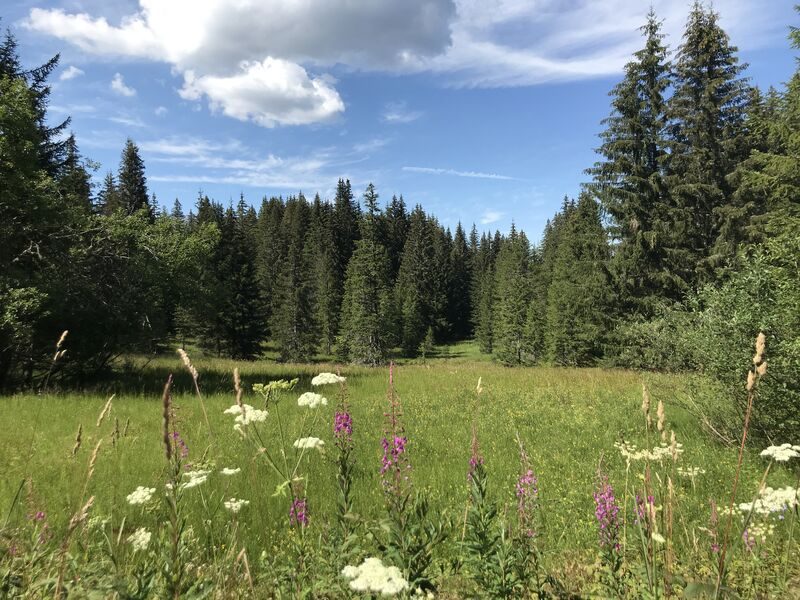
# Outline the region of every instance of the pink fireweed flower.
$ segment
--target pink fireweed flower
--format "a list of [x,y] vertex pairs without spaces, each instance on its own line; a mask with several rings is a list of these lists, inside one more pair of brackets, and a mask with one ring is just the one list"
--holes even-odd
[[337,440],[343,438],[348,441],[352,436],[352,418],[349,412],[336,410],[334,418],[334,436]]
[[290,526],[294,527],[297,526],[303,528],[307,526],[309,521],[306,498],[295,497],[292,502],[289,513]]
[[613,488],[610,484],[606,475],[602,475],[599,482],[599,486],[593,495],[596,507],[595,514],[599,528],[599,543],[601,548],[608,549],[619,550],[619,530],[620,526],[619,517],[619,506],[616,500]]
[[469,461],[469,466],[467,474],[467,482],[470,483],[477,467],[484,464],[484,458],[480,453],[478,440],[475,427],[473,425],[471,447],[471,455]]
[[538,480],[532,469],[527,469],[518,479],[516,485],[516,494],[518,505],[518,515],[521,528],[526,536],[531,537],[535,537],[536,533],[533,528],[533,520],[538,501]]

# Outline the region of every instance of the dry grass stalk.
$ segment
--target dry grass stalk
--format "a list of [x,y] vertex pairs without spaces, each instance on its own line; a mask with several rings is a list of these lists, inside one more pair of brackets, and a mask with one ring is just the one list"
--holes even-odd
[[233,371],[234,379],[234,387],[236,395],[236,402],[240,409],[244,410],[243,409],[242,399],[243,393],[240,376],[238,368],[234,368],[234,373]]
[[79,424],[79,426],[75,440],[75,443],[72,450],[72,456],[75,457],[81,446],[82,442],[82,424]]
[[111,410],[112,402],[116,394],[112,394],[109,398],[101,412],[98,418],[96,423],[96,427],[100,427],[102,423]]
[[246,550],[245,548],[242,548],[238,555],[236,559],[236,563],[241,562],[244,567],[245,573],[251,593],[251,594],[255,594],[254,585],[248,560]]
[[642,383],[642,399],[643,397],[641,408],[643,413],[645,417],[647,431],[649,431],[652,425],[652,421],[650,412],[651,400],[649,392],[647,387],[645,383]]
[[660,434],[662,441],[666,441],[665,418],[664,403],[659,399],[657,406],[657,429]]
[[718,597],[725,577],[726,556],[732,522],[737,490],[741,471],[744,449],[749,429],[757,383],[762,375],[766,373],[765,346],[765,334],[761,331],[756,338],[755,351],[753,359],[753,368],[748,371],[746,388],[747,392],[747,403],[744,420],[742,437],[739,449],[736,471],[733,483],[726,527],[722,542],[718,567],[716,591],[715,597]]
[[195,391],[197,396],[200,401],[201,407],[209,433],[209,435],[213,435],[203,397],[200,391],[198,382],[199,374],[197,370],[193,365],[187,353],[181,347],[177,351],[184,365],[191,375],[193,382]]
[[66,562],[66,555],[68,550],[71,537],[78,525],[84,523],[88,517],[88,513],[94,502],[94,496],[91,496],[87,501],[72,517],[69,524],[65,538],[60,549],[59,557],[60,559],[59,570],[54,597],[58,598],[62,597],[62,592]]

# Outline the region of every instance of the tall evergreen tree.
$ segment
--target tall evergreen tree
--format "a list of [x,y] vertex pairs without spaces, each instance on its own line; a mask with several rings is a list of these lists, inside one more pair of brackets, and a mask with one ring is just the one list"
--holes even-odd
[[333,207],[328,202],[322,202],[317,194],[312,207],[310,225],[305,247],[306,261],[309,266],[313,288],[314,310],[314,319],[319,337],[320,350],[327,354],[332,353],[339,327],[340,307],[340,299],[339,292],[342,282],[338,280],[335,247],[332,224]]
[[553,258],[553,270],[547,298],[545,338],[548,359],[556,364],[578,366],[594,364],[602,355],[603,347],[610,325],[610,308],[613,304],[608,275],[605,266],[609,257],[609,250],[597,204],[592,197],[584,192],[574,208],[568,204]]
[[451,326],[454,339],[467,339],[472,333],[471,319],[472,313],[471,293],[470,289],[472,280],[472,263],[470,250],[460,221],[457,226],[449,259],[450,267],[450,279],[448,287],[448,320]]
[[361,222],[361,238],[356,243],[356,247],[347,267],[342,308],[341,323],[337,346],[340,357],[351,362],[376,365],[386,360],[390,335],[386,325],[392,322],[392,304],[390,282],[390,263],[388,253],[378,240],[378,224],[379,214],[373,200],[378,200],[371,183],[365,194],[368,209]]
[[493,319],[493,352],[502,363],[509,365],[520,365],[530,360],[530,349],[525,335],[530,301],[530,286],[529,273],[530,251],[529,243],[524,233],[518,233],[513,223],[509,236],[504,240],[497,257],[495,271]]
[[714,269],[725,266],[739,242],[739,232],[725,226],[733,193],[728,177],[733,171],[737,163],[749,154],[748,141],[744,128],[746,111],[751,94],[745,80],[738,78],[745,66],[739,64],[736,47],[731,45],[727,35],[718,24],[718,14],[696,2],[691,10],[675,64],[674,93],[668,105],[671,146],[668,183],[675,206],[673,224],[673,230],[678,237],[674,257],[677,267],[673,269],[684,281],[689,290],[710,279]]
[[681,295],[680,281],[675,281],[667,269],[667,259],[672,231],[670,223],[670,202],[664,179],[665,164],[668,154],[668,141],[666,137],[666,92],[669,85],[670,69],[660,23],[651,9],[642,31],[646,42],[626,67],[624,80],[612,89],[612,115],[603,121],[607,128],[601,136],[603,143],[597,151],[603,157],[589,172],[595,178],[593,187],[610,219],[610,233],[617,242],[611,268],[626,313],[634,313],[651,317],[662,300],[679,300]]
[[153,218],[152,208],[149,201],[143,160],[140,155],[138,147],[129,137],[122,154],[117,180],[117,190],[120,206],[124,213],[129,215],[145,208]]

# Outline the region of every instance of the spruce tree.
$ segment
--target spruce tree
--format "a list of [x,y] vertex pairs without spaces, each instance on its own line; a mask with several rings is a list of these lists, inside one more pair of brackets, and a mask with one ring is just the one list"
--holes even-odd
[[745,80],[738,78],[745,66],[739,64],[736,47],[731,45],[727,35],[718,24],[718,14],[695,3],[690,13],[675,64],[674,93],[668,105],[670,140],[671,145],[668,183],[675,207],[672,227],[677,237],[672,258],[675,265],[671,270],[682,279],[687,289],[693,289],[699,284],[709,281],[715,270],[724,267],[740,242],[740,232],[725,225],[731,217],[728,213],[734,191],[728,178],[736,166],[749,152],[744,125],[746,111],[751,94]]
[[122,154],[117,180],[117,192],[121,209],[125,214],[130,215],[143,209],[147,210],[152,220],[153,214],[148,195],[144,165],[137,146],[129,137]]
[[473,270],[472,287],[473,325],[475,338],[481,352],[489,354],[493,351],[493,320],[494,286],[495,276],[494,271],[495,263],[492,240],[484,233],[479,243]]
[[548,359],[555,364],[575,366],[584,366],[593,364],[602,356],[604,343],[610,327],[613,298],[606,266],[610,254],[597,203],[589,194],[583,193],[574,207],[570,204],[566,206],[566,214],[562,213],[563,222],[559,224],[558,241],[553,259],[553,269],[547,297],[545,340]]
[[450,267],[450,281],[448,287],[448,320],[451,325],[453,338],[457,340],[467,339],[472,333],[471,319],[472,313],[471,295],[470,291],[472,279],[472,264],[470,252],[462,225],[458,222],[449,259]]
[[341,282],[337,280],[335,245],[332,226],[332,217],[333,209],[330,203],[323,202],[317,194],[312,207],[310,225],[305,248],[306,260],[310,270],[313,289],[314,319],[319,338],[320,350],[326,354],[332,354],[339,326],[340,307],[338,290],[341,289]]
[[603,158],[589,172],[594,178],[593,188],[610,220],[610,232],[616,243],[611,270],[626,312],[651,317],[663,300],[679,300],[681,291],[666,268],[672,229],[670,225],[670,202],[664,179],[668,140],[665,135],[666,124],[666,92],[669,85],[670,69],[660,23],[651,9],[642,31],[645,39],[644,47],[635,53],[634,58],[626,67],[624,80],[612,89],[612,114],[604,122],[606,129],[601,136],[603,143],[597,151]]
[[[376,365],[385,361],[389,348],[390,332],[386,325],[392,322],[392,304],[390,282],[390,261],[387,251],[378,241],[378,218],[377,205],[369,207],[361,222],[361,238],[356,243],[355,250],[347,266],[341,317],[341,325],[338,337],[337,350],[341,358],[349,362]],[[364,199],[369,203],[378,198],[370,184]]]
[[530,303],[530,289],[529,272],[530,250],[528,241],[524,233],[519,233],[512,222],[510,234],[503,242],[496,260],[493,311],[493,337],[492,350],[499,361],[507,365],[519,365],[530,361],[530,349],[525,334],[525,327],[528,316],[528,307]]

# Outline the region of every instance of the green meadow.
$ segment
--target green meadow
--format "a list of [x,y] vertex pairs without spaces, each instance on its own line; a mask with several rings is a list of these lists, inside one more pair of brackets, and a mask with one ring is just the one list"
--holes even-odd
[[[673,432],[683,451],[676,462],[652,469],[653,486],[664,486],[663,476],[672,479],[674,499],[671,547],[677,557],[674,570],[687,578],[709,576],[711,503],[728,504],[737,463],[737,449],[714,442],[694,414],[685,409],[698,394],[708,393],[701,378],[615,370],[547,368],[506,368],[478,357],[469,343],[441,351],[431,360],[401,363],[394,368],[394,389],[400,400],[413,490],[429,498],[432,515],[446,523],[450,534],[434,552],[434,581],[439,593],[466,594],[459,565],[470,487],[467,478],[474,429],[487,476],[489,496],[503,516],[516,512],[515,484],[521,472],[518,438],[538,479],[537,543],[545,568],[558,576],[567,589],[585,593],[597,578],[598,530],[593,497],[600,473],[606,473],[620,500],[643,484],[636,462],[630,468],[613,444],[624,440],[642,449],[660,445],[655,423],[655,403],[663,401],[667,432]],[[312,411],[297,406],[297,396],[311,389],[310,380],[316,373],[340,369],[332,364],[285,364],[193,357],[210,431],[189,374],[177,355],[150,360],[130,358],[103,391],[3,397],[0,502],[7,528],[24,527],[38,511],[46,515],[47,535],[59,540],[72,517],[90,495],[95,499],[90,513],[95,523],[107,520],[109,536],[119,547],[139,527],[158,532],[164,517],[157,504],[132,507],[125,498],[140,485],[162,491],[169,475],[162,439],[162,385],[172,372],[175,427],[188,447],[187,468],[211,470],[206,483],[183,492],[182,503],[199,559],[216,565],[230,543],[246,551],[255,585],[274,568],[273,561],[290,560],[286,539],[300,534],[289,524],[290,497],[275,492],[281,482],[255,447],[233,429],[233,417],[222,412],[235,403],[233,369],[240,369],[244,402],[260,409],[263,399],[252,392],[253,384],[298,377],[296,389],[280,393],[265,422],[259,423],[260,443],[278,456],[281,432],[291,455],[291,441],[303,434],[323,439],[324,452],[308,451],[300,464],[310,523],[301,532],[305,540],[322,539],[335,523],[337,487],[332,421],[339,391],[335,385],[319,388],[329,403]],[[342,367],[353,423],[353,520],[362,530],[365,556],[375,553],[374,529],[386,513],[380,475],[389,369]],[[753,449],[744,452],[737,502],[751,501],[767,464]],[[652,400],[653,424],[648,432],[642,410],[642,385],[646,383]],[[773,466],[768,482],[775,487],[791,483],[791,472]],[[233,497],[250,501],[235,517],[223,508],[223,500]],[[628,525],[622,534],[635,553],[634,528]],[[676,467],[702,469],[694,478],[679,475]],[[89,461],[100,443],[93,475],[87,480]],[[277,594],[268,576],[263,594]],[[221,468],[242,469],[233,476],[220,475]],[[111,405],[99,426],[98,419],[112,393]],[[276,428],[278,412],[283,420],[283,432]],[[743,566],[733,577],[746,579]],[[235,539],[231,538],[231,522],[235,521]],[[78,429],[82,440],[75,450]],[[334,573],[346,565],[332,565]]]

